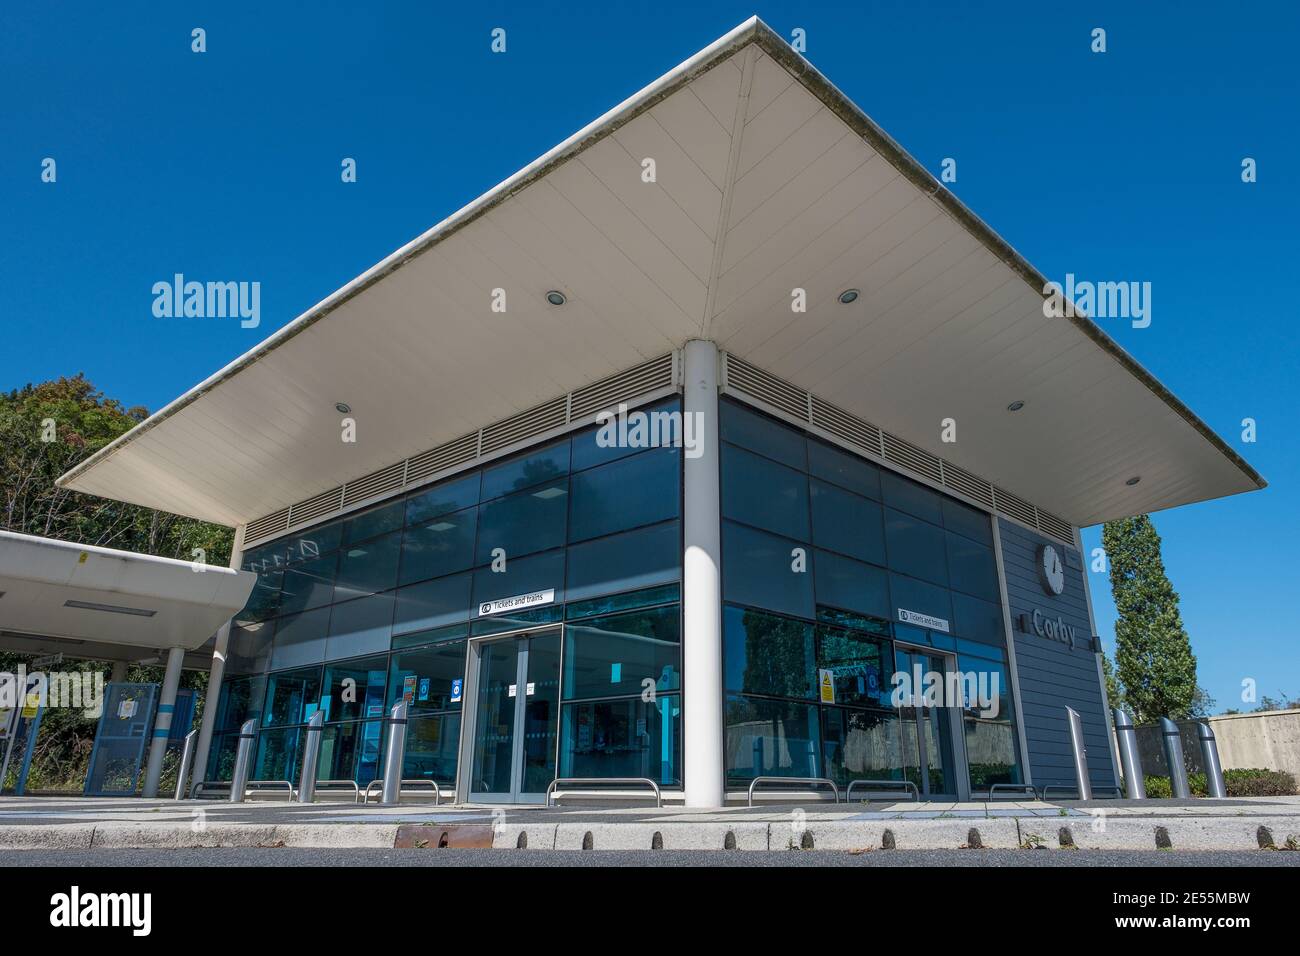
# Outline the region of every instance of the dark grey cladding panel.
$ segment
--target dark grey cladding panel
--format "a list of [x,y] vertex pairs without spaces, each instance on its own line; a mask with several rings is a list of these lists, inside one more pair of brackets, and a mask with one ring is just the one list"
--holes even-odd
[[[1095,655],[1091,649],[1092,632],[1087,609],[1085,563],[1078,551],[1004,519],[999,524],[1009,606],[1013,625],[1020,699],[1032,776],[1035,785],[1073,785],[1074,777],[1068,725],[1064,709],[1067,705],[1080,713],[1083,720],[1090,776],[1093,786],[1113,786],[1116,782],[1110,754],[1109,733]],[[1064,592],[1058,596],[1046,592],[1039,576],[1039,550],[1050,542],[1061,554],[1066,567]],[[1032,615],[1035,610],[1074,629],[1076,646],[1021,630],[1020,615]]]

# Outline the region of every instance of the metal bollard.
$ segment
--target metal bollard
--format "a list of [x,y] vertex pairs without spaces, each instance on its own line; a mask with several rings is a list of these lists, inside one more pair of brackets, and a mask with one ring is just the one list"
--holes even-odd
[[240,729],[236,754],[235,763],[233,770],[229,802],[243,802],[249,774],[249,765],[252,755],[252,745],[256,735],[256,721],[251,719],[244,722]]
[[1211,727],[1205,722],[1197,722],[1198,735],[1207,784],[1207,796],[1220,799],[1227,797],[1226,788],[1215,736]]
[[177,782],[174,800],[180,800],[184,798],[186,787],[186,782],[190,772],[197,744],[198,730],[191,730],[184,739],[181,758],[178,770]]
[[1174,798],[1187,799],[1191,797],[1181,743],[1181,735],[1176,723],[1166,717],[1161,717],[1160,721],[1162,729],[1164,748],[1170,776],[1172,794]]
[[1077,783],[1078,796],[1080,800],[1091,800],[1091,792],[1081,716],[1071,708],[1066,707],[1075,772]]
[[302,764],[298,792],[298,803],[313,803],[325,711],[317,710],[310,719],[306,728]]
[[386,805],[398,805],[403,770],[408,704],[404,701],[400,701],[392,708],[388,723],[390,729],[385,761],[381,804]]
[[1113,709],[1115,730],[1126,789],[1126,796],[1131,799],[1147,799],[1145,784],[1136,735],[1136,730],[1131,717],[1124,709],[1117,707]]

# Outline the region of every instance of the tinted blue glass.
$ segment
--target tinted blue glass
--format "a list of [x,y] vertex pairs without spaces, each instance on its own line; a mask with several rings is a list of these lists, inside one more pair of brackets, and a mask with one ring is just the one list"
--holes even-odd
[[817,550],[814,557],[814,571],[817,604],[866,614],[888,620],[892,618],[888,589],[888,574],[882,569],[828,552]]
[[559,756],[559,775],[587,777],[649,777],[664,786],[681,785],[681,700],[679,695],[665,695],[648,702],[638,698],[563,704]]
[[722,511],[724,516],[804,541],[809,540],[808,480],[804,474],[731,445],[722,445]]
[[320,706],[325,712],[325,719],[331,722],[360,719],[369,716],[377,716],[372,711],[382,712],[388,663],[388,655],[383,655],[338,663],[325,667],[324,684]]
[[499,548],[504,550],[508,560],[564,544],[568,496],[567,489],[568,479],[559,479],[505,498],[501,498],[482,505],[479,510],[478,538],[476,564],[486,564],[493,560],[493,551]]
[[342,540],[343,522],[335,522],[301,532],[286,540],[286,558],[293,563],[316,558],[338,548]]
[[332,597],[338,554],[331,553],[323,557],[306,562],[285,571],[282,581],[283,591],[280,598],[278,613],[284,615],[306,610],[329,603]]
[[943,521],[946,528],[966,536],[991,548],[993,544],[990,515],[945,496],[942,500]]
[[805,472],[807,466],[806,441],[801,432],[731,401],[722,401],[720,405],[720,417],[721,437],[723,441],[739,445]]
[[579,541],[669,519],[678,516],[680,460],[678,449],[657,449],[574,474],[570,480],[571,501],[568,533],[570,541]]
[[947,564],[944,532],[939,528],[892,509],[885,508],[885,529],[890,569],[946,586],[948,582]]
[[884,469],[881,473],[881,484],[884,504],[938,525],[942,522],[941,495],[915,482]]
[[262,710],[262,725],[267,727],[303,723],[314,713],[318,705],[321,688],[321,667],[310,667],[268,675],[266,683],[266,702]]
[[361,543],[345,546],[339,553],[339,568],[335,584],[333,599],[337,602],[392,588],[396,585],[401,538],[401,531]]
[[[680,399],[671,398],[641,409],[631,409],[625,421],[628,428],[628,441],[619,441],[617,416],[604,424],[582,431],[574,436],[572,442],[572,471],[578,471],[637,453],[649,447],[682,447],[681,419],[674,415],[669,418],[664,417],[666,413],[680,413]],[[645,416],[646,436],[657,436],[658,445],[652,437],[649,443],[636,443],[630,439],[640,414]]]
[[279,619],[271,656],[270,667],[274,670],[323,661],[331,608],[326,607]]
[[815,698],[817,691],[813,625],[778,616],[728,605],[724,610],[724,685],[726,689],[772,696]]
[[269,662],[273,636],[275,632],[276,621],[269,621],[243,624],[237,623],[232,624],[229,635],[226,657],[225,673],[230,675],[245,674],[259,674],[265,671]]
[[811,474],[861,495],[880,500],[880,469],[856,456],[815,439],[808,438],[808,469]]
[[893,619],[898,620],[897,612],[900,608],[951,621],[952,613],[949,591],[931,584],[891,572],[890,577],[891,601],[894,611]]
[[[478,608],[486,602],[551,589],[555,591],[555,604],[561,604],[564,599],[564,586],[565,553],[561,550],[525,558],[509,559],[505,572],[494,572],[489,568],[481,568],[473,574],[472,617],[478,617]],[[501,618],[508,618],[513,615],[503,614]]]
[[841,705],[888,707],[891,693],[892,654],[888,644],[880,639],[836,628],[819,627],[817,639],[817,668],[831,671],[835,694],[835,703]]
[[334,605],[330,625],[329,639],[326,644],[326,660],[333,660],[389,649],[394,609],[393,591]]
[[452,682],[465,677],[466,645],[465,641],[455,641],[393,654],[390,672],[388,706],[393,706],[401,699],[406,698],[411,715],[435,711],[460,708],[462,701],[452,701]]
[[400,583],[405,584],[469,569],[474,564],[474,548],[477,519],[477,507],[443,515],[422,524],[407,527],[402,540],[400,566]]
[[570,601],[586,600],[602,594],[634,590],[678,580],[680,576],[681,550],[678,522],[674,521],[570,546],[568,550],[567,595]]
[[726,710],[726,749],[728,778],[744,781],[759,776],[822,777],[817,706],[798,702],[728,696]]
[[813,534],[812,542],[822,547],[882,566],[885,564],[885,548],[881,507],[872,501],[817,480],[812,480],[810,484]]
[[396,501],[358,514],[344,521],[344,539],[347,544],[355,543],[400,528],[404,522],[405,502]]
[[[904,778],[903,756],[905,752],[900,731],[900,721],[897,713],[834,707],[822,707],[824,773],[842,787],[856,779],[881,780],[900,780]],[[908,745],[914,753],[915,727]]]
[[258,574],[252,590],[243,610],[234,618],[239,623],[263,621],[275,616],[278,612],[283,575],[281,571],[269,571]]
[[425,779],[436,780],[445,792],[454,786],[457,770],[461,718],[459,713],[445,713],[412,719],[409,723],[402,775],[404,779]]
[[1001,646],[1005,644],[1005,633],[1000,605],[978,599],[956,592],[952,592],[953,621],[952,630],[957,636],[979,642]]
[[485,470],[482,476],[481,500],[485,501],[545,483],[554,483],[554,479],[568,474],[570,452],[568,438],[555,444],[531,451],[522,456]]
[[990,601],[1000,601],[995,558],[993,550],[961,536],[948,532],[946,538],[948,564],[952,588]]
[[476,504],[479,499],[481,473],[476,471],[469,475],[441,483],[406,500],[406,524],[411,525],[419,524],[440,516],[465,509]]
[[409,634],[467,621],[470,609],[470,589],[472,574],[465,573],[401,588],[397,592],[397,605],[394,622],[394,634]]
[[810,554],[805,556],[806,571],[792,570],[796,559],[791,552],[798,547],[807,553],[808,546],[728,522],[723,523],[723,596],[728,601],[760,607],[810,619],[814,616],[813,579]]
[[657,693],[680,689],[680,609],[676,605],[592,619],[565,627],[564,698],[568,700],[641,694],[645,688],[643,681],[652,681]]
[[299,772],[299,740],[302,728],[294,727],[265,731],[259,734],[256,743],[256,753],[251,774],[252,780],[296,780]]

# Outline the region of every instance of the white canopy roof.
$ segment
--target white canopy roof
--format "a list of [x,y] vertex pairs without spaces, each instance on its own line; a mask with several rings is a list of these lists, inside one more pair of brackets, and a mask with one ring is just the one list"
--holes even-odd
[[257,577],[250,572],[0,531],[0,648],[36,652],[65,652],[71,656],[115,660],[138,660],[152,652],[178,646],[192,651],[203,645],[216,630],[243,607]]
[[[64,487],[231,525],[243,524],[701,338],[1079,525],[1262,488],[1264,479],[1087,317],[1044,318],[1044,278],[756,17],[742,25],[362,275],[61,478]],[[341,443],[337,402],[349,404],[358,427],[357,443]],[[958,419],[960,442],[941,444],[940,421]],[[790,310],[794,288],[807,290],[807,313]],[[496,289],[507,294],[507,312],[492,311]],[[863,293],[851,306],[836,299],[848,287]],[[562,308],[546,303],[552,288],[568,297]],[[645,159],[654,159],[655,182],[642,180]]]

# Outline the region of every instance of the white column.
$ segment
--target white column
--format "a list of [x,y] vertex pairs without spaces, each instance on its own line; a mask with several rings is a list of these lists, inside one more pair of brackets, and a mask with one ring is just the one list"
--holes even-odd
[[143,798],[156,798],[169,734],[185,652],[182,647],[171,647],[168,652],[165,675],[156,714],[152,739],[143,789]]
[[683,741],[685,806],[707,808],[723,806],[725,796],[724,713],[721,622],[719,428],[718,391],[719,354],[714,342],[694,339],[686,344],[683,354],[684,413],[690,418],[698,449],[684,457],[683,664]]
[[[230,635],[230,622],[226,621],[217,631],[202,717],[200,722],[191,777],[191,786],[205,780],[211,741],[213,734]],[[243,542],[246,526],[240,525],[235,530],[229,567],[238,569],[242,561]]]

